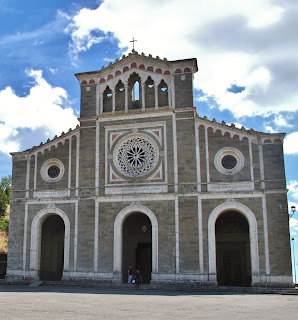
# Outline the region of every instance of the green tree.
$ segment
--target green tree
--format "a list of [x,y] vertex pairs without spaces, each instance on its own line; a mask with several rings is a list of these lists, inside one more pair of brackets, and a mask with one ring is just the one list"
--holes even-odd
[[4,177],[1,179],[0,188],[0,217],[5,217],[5,216],[7,213],[7,208],[9,204],[10,197],[11,185],[12,179],[10,175],[6,177]]

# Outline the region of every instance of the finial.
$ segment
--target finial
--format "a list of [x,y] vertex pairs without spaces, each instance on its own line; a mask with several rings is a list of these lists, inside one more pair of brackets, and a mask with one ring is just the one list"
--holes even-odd
[[133,47],[132,52],[134,53],[135,52],[134,48],[134,44],[137,40],[134,39],[134,38],[129,42],[132,42],[133,43]]

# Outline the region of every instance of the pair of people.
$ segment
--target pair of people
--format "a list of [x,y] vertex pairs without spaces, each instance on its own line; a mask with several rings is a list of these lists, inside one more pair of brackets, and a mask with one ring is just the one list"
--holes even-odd
[[133,275],[132,269],[130,265],[128,268],[128,284],[131,284],[133,279],[135,280],[136,287],[139,288],[140,284],[142,281],[142,277],[140,273],[139,269],[136,269],[136,272],[134,276]]

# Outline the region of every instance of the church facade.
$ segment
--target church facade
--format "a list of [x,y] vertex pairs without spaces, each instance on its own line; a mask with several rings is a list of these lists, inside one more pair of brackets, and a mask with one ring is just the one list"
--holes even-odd
[[23,152],[12,153],[13,175],[7,275],[8,279],[74,280],[89,279],[119,283],[126,282],[128,265],[140,269],[145,283],[195,283],[204,285],[263,286],[291,286],[292,280],[286,186],[283,152],[284,134],[268,134],[217,122],[198,115],[193,102],[193,76],[198,71],[196,58],[172,61],[133,52],[98,71],[76,74],[81,90],[81,103],[80,126]]

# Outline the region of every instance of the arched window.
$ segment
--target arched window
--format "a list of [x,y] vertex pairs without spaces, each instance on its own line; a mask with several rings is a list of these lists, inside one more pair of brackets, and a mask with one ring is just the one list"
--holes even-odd
[[134,72],[130,77],[128,80],[129,99],[128,100],[128,109],[141,109],[141,104],[143,92],[142,93],[141,83],[141,79],[139,75],[138,74]]
[[145,102],[146,108],[154,108],[155,106],[155,90],[154,88],[155,84],[153,79],[149,76],[147,79],[147,81],[145,83]]
[[159,107],[166,106],[170,105],[169,104],[168,87],[167,83],[163,80],[162,80],[159,85],[158,88],[158,101]]
[[111,112],[112,110],[112,91],[109,87],[108,85],[106,88],[106,89],[103,94],[103,112]]
[[116,111],[125,110],[125,87],[122,81],[120,79],[116,87],[115,94],[115,109]]
[[135,101],[139,100],[140,96],[140,86],[139,81],[136,81],[133,87],[132,98],[133,101]]

